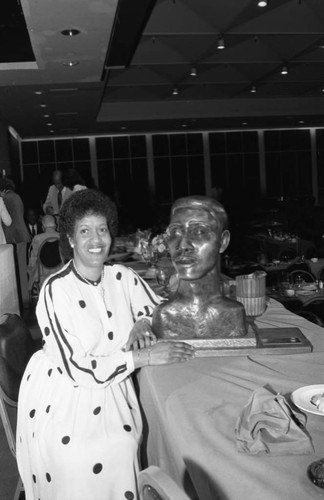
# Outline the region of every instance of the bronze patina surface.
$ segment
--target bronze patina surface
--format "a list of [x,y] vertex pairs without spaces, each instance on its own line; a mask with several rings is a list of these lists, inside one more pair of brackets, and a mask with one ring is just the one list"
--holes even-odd
[[171,259],[179,277],[179,287],[173,298],[159,305],[156,309],[153,316],[153,329],[158,338],[166,339],[219,338],[241,337],[246,335],[245,314],[243,304],[222,296],[220,285],[220,254],[226,250],[230,240],[230,234],[227,228],[227,215],[223,206],[214,199],[202,196],[191,196],[176,200],[172,207],[170,224],[168,228],[169,240],[169,248]]

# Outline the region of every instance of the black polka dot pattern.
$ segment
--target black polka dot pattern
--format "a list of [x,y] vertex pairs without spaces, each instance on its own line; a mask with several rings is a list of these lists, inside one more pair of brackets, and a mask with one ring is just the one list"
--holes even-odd
[[142,316],[145,314],[141,311],[138,312],[138,317]]
[[50,484],[51,480],[51,475],[48,473],[46,473],[46,479]]
[[62,443],[65,445],[69,443],[70,441],[70,437],[68,436],[64,436],[62,439]]
[[36,411],[34,408],[33,410],[31,410],[29,414],[30,418],[34,418]]
[[102,471],[103,467],[101,463],[98,463],[94,465],[93,468],[93,472],[94,474],[98,474]]
[[112,312],[111,311],[107,311],[108,318],[111,318],[112,316]]
[[110,331],[109,333],[108,331],[108,336],[109,340],[113,340],[114,335],[112,331]]
[[51,406],[52,405],[48,405],[46,409],[46,413],[49,413]]
[[50,330],[49,327],[45,327],[44,332],[45,336],[48,336],[50,334]]
[[126,425],[123,426],[124,430],[128,432],[132,431],[131,430],[131,426],[126,424]]
[[96,415],[98,415],[101,411],[101,407],[99,406],[97,407],[93,410],[93,414]]
[[27,377],[27,382],[30,378],[31,374],[30,373]]
[[50,377],[52,373],[52,369],[49,369],[48,372],[48,376]]
[[85,308],[86,306],[86,304],[84,300],[81,300],[80,299],[79,304],[81,308]]
[[126,491],[124,495],[126,500],[133,500],[135,498],[134,493],[130,491]]
[[63,374],[63,372],[61,368],[59,367],[57,367],[58,372],[61,374]]
[[92,369],[95,369],[97,366],[97,361],[96,360],[92,360],[91,363]]
[[36,484],[36,477],[33,473],[32,478],[34,483]]
[[120,272],[118,272],[116,276],[117,281],[118,280],[121,280],[122,276],[122,273]]
[[138,281],[136,277],[135,276],[134,281],[135,286],[139,285],[138,284]]

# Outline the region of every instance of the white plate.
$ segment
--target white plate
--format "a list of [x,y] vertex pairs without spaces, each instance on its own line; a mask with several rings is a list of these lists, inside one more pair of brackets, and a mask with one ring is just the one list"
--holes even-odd
[[324,384],[319,384],[315,385],[311,385],[302,387],[296,390],[291,394],[291,398],[294,404],[300,409],[316,415],[324,416],[324,412],[317,409],[315,405],[311,403],[311,398],[315,395],[324,393]]

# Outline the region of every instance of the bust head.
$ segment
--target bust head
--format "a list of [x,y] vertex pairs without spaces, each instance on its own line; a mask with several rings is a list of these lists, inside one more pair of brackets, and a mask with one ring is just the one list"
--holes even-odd
[[175,201],[171,210],[171,219],[167,231],[169,238],[169,249],[172,261],[178,273],[180,279],[189,280],[193,280],[200,279],[207,276],[218,274],[219,266],[219,254],[225,251],[230,241],[230,234],[227,228],[227,215],[223,206],[214,199],[203,196],[189,196]]
[[152,323],[153,329],[158,338],[188,339],[192,338],[237,337],[246,335],[244,308],[242,304],[222,296],[220,288],[220,275],[219,256],[228,246],[230,239],[230,234],[227,228],[227,215],[223,206],[214,199],[203,196],[190,196],[176,200],[172,207],[170,223],[167,230],[169,237],[169,249],[172,262],[178,274],[179,282],[178,288],[173,298],[159,305],[154,311]]

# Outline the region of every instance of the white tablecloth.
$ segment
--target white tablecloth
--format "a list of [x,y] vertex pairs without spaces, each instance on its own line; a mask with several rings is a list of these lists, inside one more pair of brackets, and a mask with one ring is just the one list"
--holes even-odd
[[0,245],[0,317],[6,313],[14,313],[19,314],[19,307],[16,276],[15,270],[13,249],[13,245],[9,244]]
[[314,352],[305,354],[236,356],[194,359],[185,363],[160,367],[148,367],[141,369],[138,376],[140,401],[142,405],[144,422],[146,430],[143,450],[149,465],[158,465],[186,489],[192,499],[209,500],[303,500],[324,498],[324,491],[313,485],[307,477],[306,471],[309,464],[315,460],[324,456],[324,417],[308,414],[306,427],[313,441],[316,454],[277,457],[266,455],[250,456],[237,451],[234,430],[238,416],[251,394],[257,387],[269,385],[277,392],[282,392],[288,399],[292,391],[302,386],[324,383],[324,329],[288,311],[279,303],[271,299],[268,309],[257,321],[259,328],[298,326],[313,344]]

